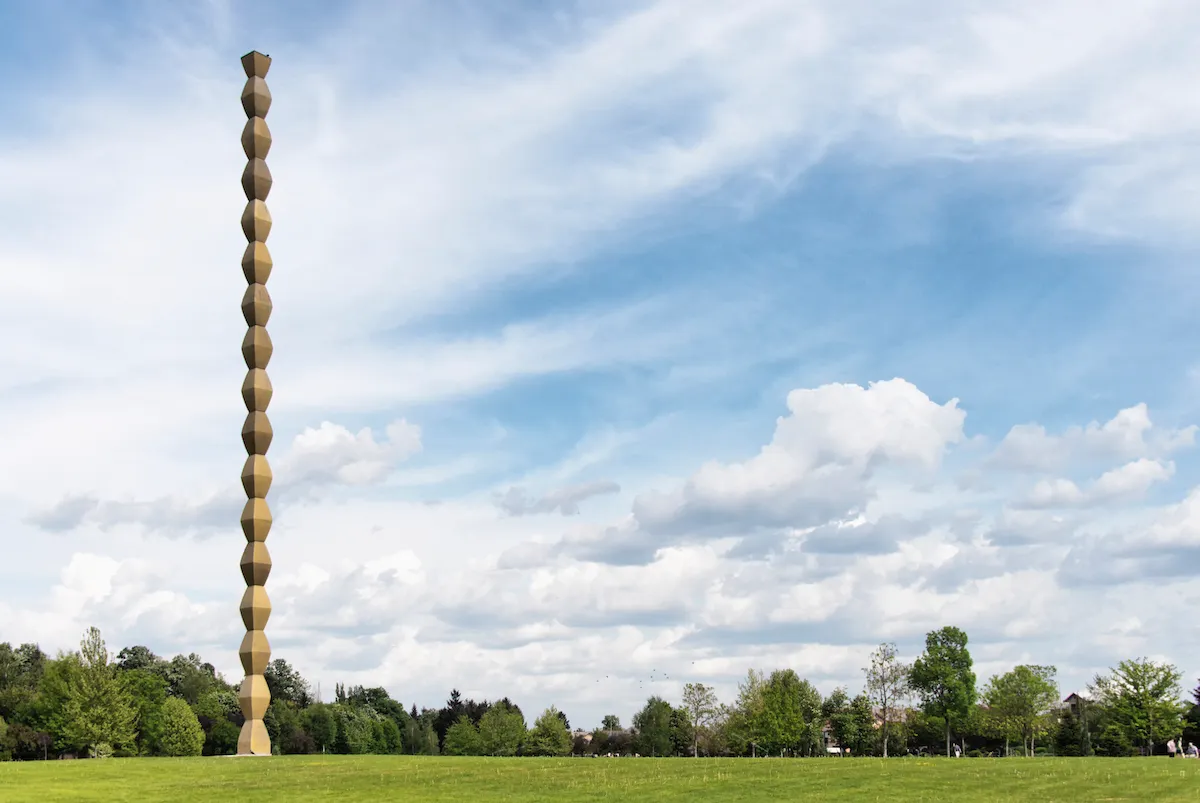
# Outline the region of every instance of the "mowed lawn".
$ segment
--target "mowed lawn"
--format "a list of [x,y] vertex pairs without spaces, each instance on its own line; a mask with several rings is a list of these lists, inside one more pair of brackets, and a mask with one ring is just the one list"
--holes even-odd
[[483,803],[490,801],[744,801],[797,800],[912,801],[960,803],[1056,801],[1200,801],[1200,761],[1177,759],[879,759],[517,759],[384,756],[292,756],[261,758],[127,759],[0,763],[0,801],[62,801],[399,800]]

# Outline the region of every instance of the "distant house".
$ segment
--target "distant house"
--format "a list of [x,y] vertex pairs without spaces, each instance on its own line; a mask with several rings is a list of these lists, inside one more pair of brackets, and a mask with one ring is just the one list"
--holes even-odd
[[822,733],[823,741],[827,749],[831,752],[835,750],[841,751],[834,736],[833,738],[831,722],[827,719],[822,726]]
[[1070,710],[1073,715],[1080,716],[1083,707],[1091,702],[1077,693],[1072,692],[1055,707],[1059,710]]
[[[891,708],[892,722],[901,722],[905,721],[915,713],[915,709],[901,706]],[[881,707],[876,706],[872,708],[875,729],[881,729],[883,725],[883,711]]]

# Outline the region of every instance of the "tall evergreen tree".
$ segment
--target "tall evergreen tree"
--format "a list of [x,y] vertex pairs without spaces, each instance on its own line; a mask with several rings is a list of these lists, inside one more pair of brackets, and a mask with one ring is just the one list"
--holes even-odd
[[440,745],[444,745],[445,734],[452,725],[457,721],[459,717],[467,713],[465,703],[459,690],[455,688],[451,692],[444,706],[439,710],[433,723]]

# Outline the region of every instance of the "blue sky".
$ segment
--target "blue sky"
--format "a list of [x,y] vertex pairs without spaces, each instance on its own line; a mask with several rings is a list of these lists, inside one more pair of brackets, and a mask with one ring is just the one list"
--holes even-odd
[[274,381],[272,644],[313,680],[384,683],[403,701],[434,705],[450,690],[559,706],[584,723],[637,709],[647,667],[687,669],[728,696],[747,667],[792,666],[824,688],[857,687],[867,652],[884,639],[913,654],[926,628],[957,623],[972,634],[984,676],[1023,660],[1058,664],[1066,690],[1124,656],[1151,655],[1200,671],[1194,620],[1159,617],[1155,595],[1194,607],[1200,524],[1189,497],[1197,481],[1195,324],[1197,59],[1180,32],[1200,21],[1191,5],[1012,1],[946,7],[909,0],[868,14],[856,3],[745,2],[487,3],[0,3],[0,113],[0,332],[1,519],[16,551],[0,575],[0,638],[67,648],[93,623],[115,644],[143,642],[162,653],[197,650],[236,676],[240,385],[240,55],[253,48],[273,55],[271,127]]

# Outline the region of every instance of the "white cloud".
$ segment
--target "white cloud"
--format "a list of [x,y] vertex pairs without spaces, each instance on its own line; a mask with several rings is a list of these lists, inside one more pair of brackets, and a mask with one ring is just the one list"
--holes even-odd
[[1068,479],[1059,478],[1051,480],[1039,480],[1030,493],[1027,506],[1037,508],[1068,507],[1083,504],[1088,498],[1074,482]]
[[1175,468],[1173,463],[1142,458],[1106,472],[1098,478],[1092,489],[1093,499],[1109,499],[1130,496],[1139,496],[1145,493],[1154,483],[1166,481],[1173,476]]
[[[306,428],[295,437],[289,449],[277,460],[269,454],[269,461],[274,464],[271,502],[293,494],[318,491],[334,486],[359,486],[377,484],[393,473],[398,465],[422,450],[421,429],[403,419],[398,419],[385,427],[386,440],[378,441],[369,426],[354,434],[344,427],[327,421],[315,428]],[[233,477],[221,489],[198,497],[174,494],[141,500],[103,499],[92,493],[73,492],[29,515],[27,521],[48,532],[63,532],[91,524],[103,530],[130,525],[142,527],[149,532],[176,535],[210,534],[227,528],[236,520],[245,501],[244,492]]]
[[[792,665],[828,690],[838,683],[858,684],[858,670],[872,644],[890,638],[912,653],[926,630],[951,622],[969,631],[983,667],[1003,669],[1007,654],[1058,663],[1066,684],[1076,684],[1128,652],[1171,643],[1184,666],[1200,660],[1178,640],[1177,622],[1152,622],[1097,642],[1090,638],[1127,613],[1127,593],[1145,593],[1144,582],[1184,606],[1200,603],[1193,570],[1200,565],[1200,490],[1170,508],[1128,507],[1129,496],[1118,513],[1068,520],[1044,511],[1005,508],[1021,496],[991,497],[975,518],[961,516],[973,493],[908,472],[870,473],[882,455],[937,473],[945,452],[963,440],[964,413],[953,401],[938,405],[910,383],[898,380],[862,388],[834,385],[789,395],[790,414],[779,419],[769,447],[739,466],[770,489],[800,487],[823,465],[856,465],[859,473],[842,477],[862,499],[877,485],[894,501],[934,493],[912,518],[831,518],[816,528],[776,530],[769,549],[746,553],[755,536],[745,526],[715,538],[662,544],[638,558],[609,563],[574,547],[639,536],[636,516],[605,527],[588,521],[574,528],[584,536],[564,538],[553,517],[507,517],[486,499],[437,505],[299,498],[284,506],[270,541],[277,569],[268,587],[275,607],[270,629],[275,650],[316,680],[384,683],[402,698],[432,705],[452,686],[480,696],[510,695],[534,709],[554,701],[587,723],[615,707],[625,717],[650,693],[677,695],[687,680],[711,681],[727,696],[746,667]],[[110,544],[110,556],[77,550],[67,561],[47,606],[8,607],[16,638],[38,637],[48,646],[70,646],[85,625],[97,622],[117,645],[140,641],[163,651],[194,648],[235,677],[237,622],[228,610],[240,582],[231,568],[237,545],[218,556],[209,542],[175,541],[170,549],[154,549],[155,539],[124,536]],[[408,423],[389,426],[387,443],[331,427],[299,440],[307,460],[322,454],[333,475],[349,458],[371,461],[384,449],[415,449],[418,436]],[[1136,461],[1103,475],[1105,494],[1126,491],[1155,472]],[[221,576],[220,586],[179,588],[180,571],[192,579]],[[329,559],[328,533],[336,531],[340,559]],[[783,462],[754,462],[776,450],[789,455]]]
[[541,497],[530,500],[523,489],[515,486],[509,488],[504,494],[497,496],[496,505],[510,516],[520,516],[541,513],[558,512],[565,516],[578,515],[580,511],[579,505],[582,501],[596,496],[620,492],[620,485],[611,481],[594,481],[551,490]]
[[878,467],[894,465],[929,471],[936,469],[947,445],[961,441],[965,415],[954,399],[940,406],[911,384],[900,378],[861,387],[856,385],[828,385],[812,390],[794,391],[788,395],[789,416],[779,418],[772,441],[750,460],[725,465],[714,462],[704,465],[679,488],[671,492],[643,494],[633,506],[640,527],[648,532],[711,527],[810,526],[856,512],[871,498],[867,477]]
[[290,450],[280,466],[281,475],[291,484],[306,483],[337,483],[349,485],[360,485],[378,482],[394,469],[395,465],[421,451],[421,429],[402,418],[386,425],[386,441],[377,441],[370,428],[364,428],[355,434],[342,426],[326,421],[316,428],[307,428],[295,437]]
[[1075,462],[1119,459],[1136,460],[1161,457],[1193,445],[1197,426],[1191,425],[1175,430],[1155,429],[1146,405],[1142,403],[1119,411],[1113,418],[1102,424],[1094,420],[1085,426],[1071,426],[1060,435],[1049,435],[1045,428],[1036,424],[1015,425],[997,447],[992,459],[995,466],[1026,471],[1046,471],[1061,468]]
[[1034,508],[1057,508],[1104,504],[1109,502],[1141,498],[1153,484],[1167,481],[1175,474],[1174,462],[1140,458],[1105,472],[1084,491],[1070,479],[1061,478],[1038,480],[1023,505]]

